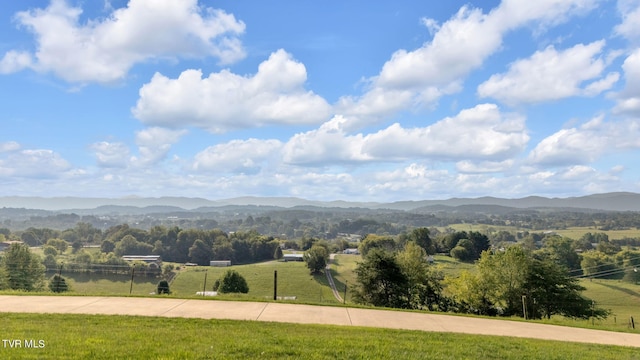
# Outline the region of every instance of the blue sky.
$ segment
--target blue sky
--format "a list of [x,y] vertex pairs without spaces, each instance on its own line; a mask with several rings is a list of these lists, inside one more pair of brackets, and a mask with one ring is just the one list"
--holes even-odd
[[514,198],[532,195],[562,197],[614,191],[640,191],[640,0],[440,1],[284,1],[108,0],[3,1],[0,7],[0,196],[160,197],[185,196],[219,199],[240,196],[293,196],[316,200],[388,201],[490,196]]

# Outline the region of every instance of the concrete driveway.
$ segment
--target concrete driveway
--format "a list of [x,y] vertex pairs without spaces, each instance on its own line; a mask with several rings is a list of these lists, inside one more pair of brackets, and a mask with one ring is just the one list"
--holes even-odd
[[473,318],[440,314],[407,312],[384,310],[274,303],[270,303],[161,298],[145,298],[78,296],[34,296],[0,295],[0,312],[56,313],[85,314],[128,315],[214,319],[248,320],[291,323],[324,324],[402,329],[439,332],[447,332],[516,337],[636,347],[640,347],[640,334],[622,333],[504,320]]

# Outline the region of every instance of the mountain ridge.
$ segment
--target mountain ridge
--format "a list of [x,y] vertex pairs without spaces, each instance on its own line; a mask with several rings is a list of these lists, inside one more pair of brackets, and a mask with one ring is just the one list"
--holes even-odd
[[481,206],[500,206],[520,209],[539,208],[567,208],[612,211],[640,211],[640,194],[629,192],[610,192],[574,197],[561,198],[557,197],[550,198],[539,196],[531,196],[510,199],[487,196],[475,198],[455,198],[436,200],[407,200],[384,203],[380,202],[364,202],[337,200],[329,201],[309,200],[296,197],[266,197],[248,196],[214,200],[197,197],[128,197],[124,198],[70,197],[34,197],[8,196],[0,197],[0,208],[14,208],[55,211],[59,212],[73,210],[85,212],[89,210],[110,206],[116,211],[118,207],[153,208],[171,208],[175,211],[181,210],[196,210],[200,208],[222,208],[226,206],[247,206],[291,208],[308,206],[323,208],[359,208],[385,210],[383,209],[409,211],[439,205],[451,207],[472,205]]

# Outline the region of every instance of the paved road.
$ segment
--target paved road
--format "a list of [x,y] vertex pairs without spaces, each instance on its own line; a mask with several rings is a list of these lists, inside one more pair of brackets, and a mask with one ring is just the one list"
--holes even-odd
[[294,323],[327,324],[432,331],[505,336],[625,346],[640,347],[640,334],[621,333],[530,323],[500,320],[472,318],[447,315],[380,310],[276,303],[238,302],[211,300],[175,299],[167,298],[142,298],[79,296],[33,296],[1,295],[0,300],[0,312],[58,313],[87,314],[129,315],[218,319],[249,320]]

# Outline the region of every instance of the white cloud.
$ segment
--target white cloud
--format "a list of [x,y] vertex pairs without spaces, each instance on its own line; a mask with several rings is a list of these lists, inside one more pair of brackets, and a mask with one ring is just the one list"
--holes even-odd
[[211,74],[204,79],[200,70],[186,70],[176,79],[170,79],[158,73],[140,89],[140,97],[133,111],[134,116],[146,124],[172,127],[193,126],[205,129],[214,133],[221,133],[228,130],[277,124],[313,124],[321,122],[330,115],[330,107],[322,97],[304,89],[306,78],[306,70],[303,64],[294,60],[291,55],[282,50],[278,50],[259,66],[258,72],[252,78],[234,74],[227,70]]
[[156,127],[152,127],[136,132],[136,143],[138,146],[139,157],[134,157],[131,159],[134,164],[144,166],[152,165],[164,159],[169,151],[172,145],[178,142],[182,136],[186,134],[187,130],[174,130]]
[[531,103],[555,100],[568,97],[582,95],[594,96],[605,90],[609,89],[618,79],[618,73],[609,74],[606,78],[597,80],[588,85],[586,89],[581,87],[584,82],[599,78],[605,67],[605,62],[596,56],[600,54],[605,44],[603,40],[586,45],[580,44],[563,51],[558,51],[552,46],[537,52],[529,58],[519,60],[511,64],[507,73],[494,75],[488,80],[478,86],[478,94],[482,97],[492,97],[509,104]]
[[91,145],[89,149],[93,150],[99,166],[106,168],[123,168],[128,165],[130,158],[130,150],[125,144],[118,142],[112,142],[102,141]]
[[593,162],[605,154],[612,153],[626,149],[640,149],[640,140],[637,135],[640,131],[640,122],[636,121],[604,122],[601,116],[577,127],[562,129],[542,140],[531,152],[528,158],[533,164],[540,165],[560,166],[565,165],[583,165]]
[[475,162],[467,160],[456,162],[456,170],[461,173],[479,173],[477,174],[486,173],[498,173],[507,171],[513,167],[515,162],[513,159],[503,160],[505,161],[485,161]]
[[81,24],[79,20],[83,9],[70,6],[66,0],[52,0],[48,7],[19,12],[15,17],[17,22],[35,35],[36,49],[34,55],[9,50],[0,63],[0,69],[10,73],[28,67],[41,72],[51,72],[68,82],[96,82],[107,83],[123,79],[134,64],[158,58],[214,56],[224,65],[245,57],[238,35],[244,33],[245,25],[232,15],[216,9],[198,6],[197,0],[165,0],[160,2],[151,0],[130,0],[125,8],[116,9],[104,18],[91,19]]
[[501,114],[498,107],[493,104],[481,104],[473,108],[463,110],[454,117],[449,117],[427,127],[421,128],[406,129],[397,124],[365,137],[363,149],[364,153],[378,159],[384,159],[420,157],[444,160],[462,160],[469,159],[502,160],[523,151],[529,139],[525,126],[524,118],[518,116]]
[[21,148],[20,144],[14,141],[8,141],[10,142],[6,142],[0,143],[0,153],[15,151],[20,149]]
[[529,139],[524,123],[524,118],[518,116],[501,114],[497,106],[492,104],[482,104],[473,108],[463,110],[456,116],[443,119],[432,125],[421,128],[405,128],[397,123],[375,133],[349,135],[345,129],[349,119],[338,115],[316,130],[298,134],[291,138],[284,147],[284,162],[295,164],[320,165],[332,162],[347,163],[377,161],[400,161],[419,158],[427,158],[435,160],[460,160],[469,159],[502,160],[523,151]]
[[25,52],[21,52],[12,50],[5,53],[5,54],[0,61],[0,74],[7,74],[16,72],[28,67],[32,66],[32,59],[31,54]]
[[11,145],[11,151],[6,152],[4,156],[0,156],[0,177],[6,177],[43,178],[49,178],[58,177],[64,172],[70,170],[71,166],[61,155],[51,150],[45,149],[29,149],[19,150],[15,145]]
[[291,164],[306,165],[322,165],[330,163],[340,163],[357,162],[369,160],[371,159],[362,153],[362,135],[348,135],[343,126],[349,121],[341,116],[337,116],[322,125],[318,129],[294,135],[285,145],[283,149],[283,157],[284,161]]
[[640,42],[640,26],[637,25],[640,24],[640,0],[618,0],[618,8],[622,18],[622,22],[613,29],[617,34],[622,36],[635,43]]
[[637,116],[640,116],[640,48],[639,48],[626,58],[622,66],[624,71],[625,83],[625,88],[615,96],[618,100],[613,112],[620,113],[624,113]]
[[259,173],[265,163],[271,167],[276,167],[275,163],[279,157],[283,144],[277,140],[261,140],[252,138],[247,140],[234,140],[230,142],[209,147],[196,155],[192,167],[196,172],[230,173],[253,174]]
[[545,0],[541,1],[509,0],[503,2],[496,8],[486,14],[479,9],[464,6],[451,18],[440,25],[429,19],[423,19],[422,22],[434,35],[432,40],[415,50],[397,50],[383,66],[378,76],[370,78],[368,91],[362,97],[345,97],[340,100],[338,109],[354,123],[349,127],[356,128],[379,119],[381,110],[387,115],[410,106],[432,106],[442,96],[460,91],[463,79],[473,70],[480,67],[489,56],[499,50],[502,45],[503,36],[510,31],[526,25],[536,24],[542,27],[553,26],[565,21],[572,16],[583,14],[592,9],[597,0]]

